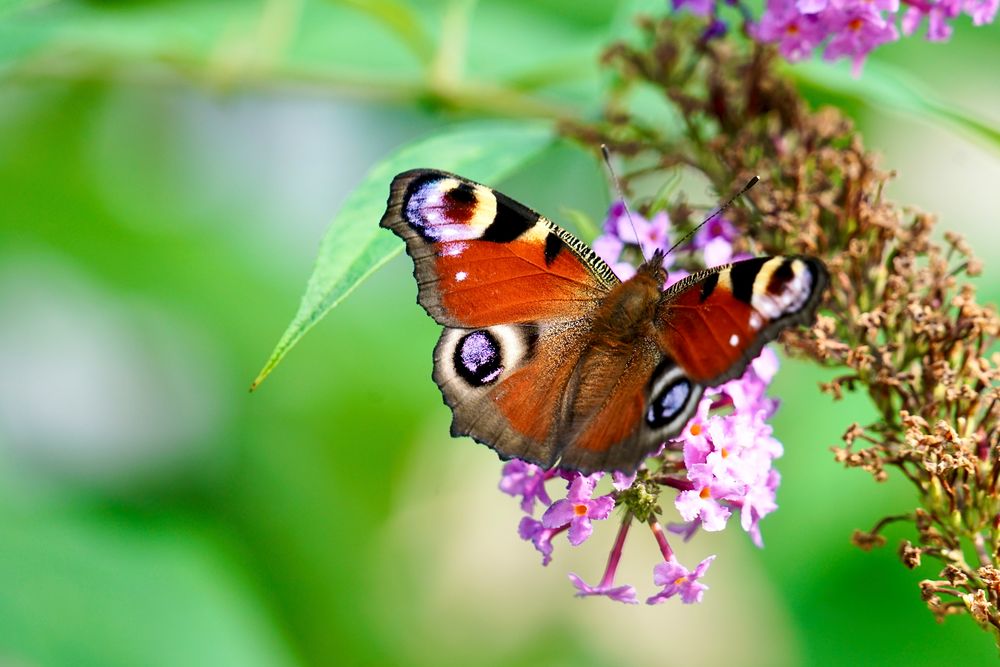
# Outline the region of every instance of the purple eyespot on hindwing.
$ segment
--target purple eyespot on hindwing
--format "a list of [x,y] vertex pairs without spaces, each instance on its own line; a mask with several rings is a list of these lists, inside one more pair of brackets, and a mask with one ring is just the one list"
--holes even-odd
[[455,348],[454,359],[454,367],[457,373],[470,385],[476,387],[488,384],[496,380],[503,371],[500,346],[498,340],[487,330],[477,330],[466,335],[459,340]]
[[690,382],[685,378],[681,377],[671,383],[657,394],[650,403],[646,418],[649,425],[655,428],[659,428],[673,421],[684,410],[691,392]]

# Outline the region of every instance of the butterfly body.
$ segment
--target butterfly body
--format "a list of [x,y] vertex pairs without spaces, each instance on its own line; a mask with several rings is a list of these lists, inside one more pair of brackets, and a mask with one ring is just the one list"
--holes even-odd
[[811,257],[759,258],[702,271],[664,290],[663,254],[658,251],[623,283],[587,245],[535,212],[489,188],[443,171],[414,170],[395,177],[382,224],[404,239],[418,285],[418,301],[444,329],[434,352],[434,378],[453,413],[452,435],[467,435],[494,448],[502,458],[520,458],[548,467],[556,464],[585,472],[600,470],[632,471],[665,440],[677,434],[693,414],[704,388],[739,375],[764,344],[792,324],[810,322],[827,278],[824,264]]

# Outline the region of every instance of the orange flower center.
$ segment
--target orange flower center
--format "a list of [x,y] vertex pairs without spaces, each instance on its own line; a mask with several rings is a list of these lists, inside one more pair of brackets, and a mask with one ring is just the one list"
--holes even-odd
[[786,28],[786,33],[790,35],[795,35],[799,33],[799,26],[795,23],[789,23]]
[[863,25],[863,21],[859,18],[853,18],[848,24],[848,28],[853,31],[859,31]]
[[682,576],[675,579],[674,584],[679,586],[680,585],[684,583],[687,579],[687,577],[686,576]]
[[696,436],[700,435],[702,431],[702,426],[698,423],[693,423],[690,428],[691,435]]
[[707,499],[711,497],[711,492],[709,488],[710,487],[703,487],[703,488],[699,494],[702,499]]
[[587,506],[583,504],[575,504],[573,508],[576,516],[581,516],[581,517],[586,515],[588,510]]
[[728,450],[725,448],[721,448],[720,453],[721,457],[725,459],[729,456]]

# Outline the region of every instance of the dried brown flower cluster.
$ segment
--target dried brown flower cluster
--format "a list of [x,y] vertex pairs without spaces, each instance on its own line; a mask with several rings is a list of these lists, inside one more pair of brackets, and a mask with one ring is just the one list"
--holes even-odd
[[[880,414],[876,423],[848,427],[834,456],[844,465],[867,470],[880,482],[895,470],[917,486],[920,502],[912,512],[880,520],[869,533],[856,532],[854,542],[866,550],[885,543],[880,530],[894,520],[913,523],[915,542],[905,541],[898,550],[903,564],[913,569],[929,556],[945,564],[938,579],[920,582],[923,599],[937,616],[967,611],[983,626],[1000,632],[1000,554],[1000,504],[997,486],[1000,469],[1000,353],[995,352],[1000,323],[996,310],[977,304],[974,287],[964,279],[982,270],[962,238],[946,233],[943,247],[932,240],[933,216],[902,209],[881,197],[889,175],[879,171],[850,122],[834,109],[809,110],[790,83],[775,73],[775,54],[771,50],[736,40],[697,43],[698,26],[672,20],[642,20],[643,46],[614,45],[605,60],[618,73],[620,84],[600,124],[566,127],[566,133],[592,145],[606,143],[613,151],[630,157],[635,168],[623,177],[625,188],[635,187],[648,175],[684,167],[702,173],[720,194],[729,192],[756,173],[764,183],[748,195],[753,206],[732,211],[734,222],[750,229],[759,253],[809,253],[826,259],[832,278],[822,314],[811,331],[786,334],[786,347],[843,373],[822,388],[837,399],[846,391],[865,391]],[[690,224],[688,209],[682,204],[650,200],[648,207],[669,207],[674,221]],[[649,114],[650,89],[664,102],[662,117]],[[634,92],[645,88],[646,107],[640,115],[631,104]]]

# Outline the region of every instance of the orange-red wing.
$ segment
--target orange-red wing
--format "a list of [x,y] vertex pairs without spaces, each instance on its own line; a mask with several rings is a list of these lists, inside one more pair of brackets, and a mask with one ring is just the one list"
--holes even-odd
[[380,224],[403,238],[414,265],[419,290],[418,301],[436,321],[445,326],[471,328],[513,323],[574,321],[585,317],[617,281],[609,267],[578,239],[526,207],[489,188],[448,173],[431,170],[416,170],[399,174],[392,183],[388,205]]
[[563,443],[557,435],[567,387],[584,346],[586,329],[582,323],[553,327],[530,325],[497,325],[480,329],[445,328],[435,350],[434,379],[440,387],[446,403],[453,410],[452,435],[467,435],[493,448],[504,459],[516,457],[548,467],[553,464]]
[[818,259],[806,257],[764,257],[743,261],[698,273],[672,286],[666,293],[657,313],[655,324],[660,348],[675,361],[693,381],[711,386],[741,375],[750,361],[758,355],[762,347],[790,325],[810,323],[827,280],[827,269]]

